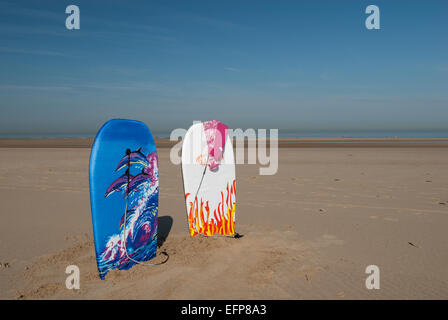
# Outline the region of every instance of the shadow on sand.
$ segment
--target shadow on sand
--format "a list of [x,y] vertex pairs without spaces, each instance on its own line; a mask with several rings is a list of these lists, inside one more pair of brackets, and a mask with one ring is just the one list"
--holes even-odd
[[159,248],[161,247],[167,238],[169,234],[172,227],[173,221],[172,217],[170,216],[162,216],[158,217],[158,244],[157,244]]

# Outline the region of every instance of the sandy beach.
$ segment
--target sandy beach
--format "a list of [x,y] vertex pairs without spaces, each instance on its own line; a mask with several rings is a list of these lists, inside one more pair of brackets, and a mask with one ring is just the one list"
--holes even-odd
[[[448,236],[448,145],[446,139],[423,140],[389,139],[343,141],[311,140],[280,142],[278,173],[272,176],[258,176],[259,165],[237,165],[237,192],[236,231],[245,236],[239,239],[192,237],[188,235],[180,167],[169,161],[170,142],[159,142],[160,188],[159,228],[163,237],[159,251],[166,251],[170,258],[166,264],[154,267],[136,266],[128,271],[112,270],[104,282],[98,278],[93,243],[89,196],[88,170],[91,140],[73,141],[0,141],[0,299],[448,299]],[[67,265],[78,265],[81,273],[81,290],[68,290],[65,286]],[[366,268],[371,264],[380,268],[380,290],[366,290]]]

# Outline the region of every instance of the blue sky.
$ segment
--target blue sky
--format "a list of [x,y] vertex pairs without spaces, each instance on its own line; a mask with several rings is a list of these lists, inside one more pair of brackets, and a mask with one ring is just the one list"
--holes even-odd
[[[219,119],[234,128],[277,128],[284,130],[367,129],[372,130],[413,129],[448,129],[448,26],[446,1],[351,0],[329,1],[94,1],[16,1],[0,1],[0,134],[57,133],[95,133],[106,120],[119,117],[142,120],[155,132],[168,132],[177,127],[188,128],[194,120]],[[381,30],[366,30],[364,22],[367,16],[364,12],[369,3],[377,5],[381,11]],[[65,29],[66,5],[78,4],[81,14],[81,30]]]

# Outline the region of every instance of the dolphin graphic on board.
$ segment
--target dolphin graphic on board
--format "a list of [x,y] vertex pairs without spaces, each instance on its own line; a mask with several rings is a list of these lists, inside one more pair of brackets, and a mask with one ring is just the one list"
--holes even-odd
[[133,151],[128,155],[124,156],[120,161],[115,171],[118,171],[127,166],[130,166],[134,164],[138,164],[142,165],[146,168],[149,164],[149,163],[146,157],[141,151],[141,146],[138,150],[134,151]]
[[134,178],[133,176],[129,174],[129,170],[127,170],[126,173],[121,176],[113,182],[112,183],[107,189],[105,195],[105,197],[107,197],[111,195],[113,193],[117,191],[122,191],[122,189],[128,185],[128,182]]
[[141,173],[132,178],[132,179],[129,184],[128,189],[128,194],[139,189],[137,188],[144,184],[149,182],[150,176],[149,174],[146,174],[144,168]]

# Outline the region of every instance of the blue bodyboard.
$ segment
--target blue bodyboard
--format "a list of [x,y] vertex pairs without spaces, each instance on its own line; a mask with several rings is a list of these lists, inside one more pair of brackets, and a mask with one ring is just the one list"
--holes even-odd
[[89,177],[91,206],[93,229],[97,264],[100,278],[104,280],[107,273],[113,269],[129,269],[137,262],[152,260],[156,256],[157,242],[158,210],[158,194],[159,190],[158,171],[158,161],[155,143],[149,128],[143,123],[138,121],[119,119],[114,119],[105,123],[98,133],[93,144],[90,158]]

